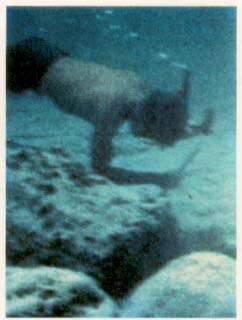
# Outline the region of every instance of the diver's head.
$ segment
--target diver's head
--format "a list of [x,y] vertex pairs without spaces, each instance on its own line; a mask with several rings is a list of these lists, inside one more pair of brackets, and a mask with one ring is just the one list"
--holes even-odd
[[38,37],[34,37],[23,40],[14,45],[7,47],[7,89],[17,92],[20,92],[27,89],[37,89],[40,84],[42,76],[44,75],[48,68],[55,60],[68,54],[59,49],[53,46],[43,39]]
[[142,115],[140,123],[134,123],[133,131],[137,135],[149,138],[157,142],[162,145],[171,145],[183,137],[186,129],[188,118],[188,112],[187,107],[184,102],[181,95],[177,92],[163,92],[159,90],[154,90],[151,94],[146,100],[143,105],[142,111]]

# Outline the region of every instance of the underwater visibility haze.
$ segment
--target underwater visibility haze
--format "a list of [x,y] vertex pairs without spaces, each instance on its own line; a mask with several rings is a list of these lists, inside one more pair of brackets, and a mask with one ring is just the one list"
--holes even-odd
[[[7,7],[7,77],[9,81],[7,95],[7,253],[6,310],[9,317],[236,317],[235,269],[236,253],[236,214],[235,210],[236,162],[236,7]],[[22,51],[13,51],[20,42]],[[107,173],[107,162],[114,170]]]

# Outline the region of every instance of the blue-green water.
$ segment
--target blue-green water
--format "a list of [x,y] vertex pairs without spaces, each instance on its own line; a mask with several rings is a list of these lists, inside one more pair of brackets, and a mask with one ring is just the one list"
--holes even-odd
[[221,105],[221,101],[229,97],[235,102],[235,69],[236,9],[232,7],[200,7],[196,8],[186,7],[175,7],[133,8],[129,7],[119,8],[60,8],[12,8],[8,9],[7,21],[8,21],[7,36],[9,44],[31,36],[40,36],[57,44],[74,55],[78,55],[85,59],[103,63],[109,65],[137,71],[156,84],[163,84],[169,87],[172,83],[167,80],[168,76],[162,72],[165,67],[164,62],[159,57],[159,53],[166,53],[172,60],[188,64],[193,71],[193,85],[192,106],[199,104],[199,108],[206,105]]
[[[116,154],[114,158],[114,164],[128,169],[160,172],[164,173],[177,169],[196,147],[200,151],[185,173],[183,183],[167,192],[160,191],[157,186],[112,186],[118,195],[121,190],[131,194],[126,200],[133,202],[132,212],[139,211],[139,205],[143,204],[142,196],[145,192],[153,196],[153,201],[164,199],[171,207],[173,216],[178,226],[181,255],[198,250],[209,250],[225,254],[234,259],[236,254],[235,233],[235,178],[236,70],[236,9],[232,7],[139,7],[67,8],[9,7],[7,13],[7,44],[14,44],[20,40],[35,36],[41,37],[83,60],[101,63],[114,68],[133,70],[158,88],[172,88],[179,87],[181,83],[181,71],[172,69],[170,61],[188,65],[192,71],[192,88],[190,104],[190,116],[198,121],[206,108],[213,108],[217,116],[211,135],[198,137],[177,143],[173,148],[163,149],[140,140],[135,140],[125,129],[115,141]],[[13,189],[13,194],[7,190],[7,199],[9,226],[15,226],[15,219],[20,221],[18,225],[22,226],[21,215],[35,219],[35,209],[32,199],[24,198],[24,191],[35,190],[34,179],[40,179],[39,183],[44,181],[47,168],[42,167],[38,157],[49,155],[49,160],[59,171],[61,178],[54,186],[57,190],[62,190],[63,194],[57,194],[56,198],[46,197],[40,193],[36,196],[40,202],[52,201],[52,206],[60,206],[61,215],[67,216],[73,203],[68,202],[69,196],[64,184],[71,182],[63,177],[64,170],[59,163],[59,159],[51,156],[48,148],[59,147],[70,156],[68,165],[74,169],[80,165],[90,170],[89,147],[92,130],[91,126],[78,118],[63,113],[54,107],[51,101],[30,92],[17,95],[8,92],[7,107],[7,138],[13,146],[7,152],[16,162],[15,147],[25,150],[35,150],[29,160],[22,158],[21,163],[11,163],[7,171],[7,177]],[[34,252],[30,259],[37,264],[39,258]],[[11,247],[11,237],[18,239],[18,235],[10,232],[8,237]],[[95,211],[101,210],[98,202],[94,197]],[[141,199],[138,205],[133,200],[132,195]],[[36,223],[39,234],[46,232]],[[154,213],[159,212],[159,207],[154,205]],[[25,162],[30,163],[31,173]],[[14,193],[19,188],[21,195]],[[234,303],[235,297],[228,297]],[[23,238],[23,246],[28,242]],[[25,174],[29,180],[24,180]],[[232,308],[230,315],[234,315]],[[71,263],[68,268],[72,269]]]

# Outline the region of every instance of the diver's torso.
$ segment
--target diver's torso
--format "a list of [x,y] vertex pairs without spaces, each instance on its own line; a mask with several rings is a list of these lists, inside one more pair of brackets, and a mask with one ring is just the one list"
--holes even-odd
[[120,113],[126,115],[129,113],[129,108],[135,108],[147,97],[151,90],[147,84],[143,81],[133,72],[111,69],[103,65],[83,62],[77,59],[69,58],[61,58],[51,65],[46,74],[42,78],[40,91],[50,97],[63,111],[82,117],[88,121],[93,122],[98,114]]

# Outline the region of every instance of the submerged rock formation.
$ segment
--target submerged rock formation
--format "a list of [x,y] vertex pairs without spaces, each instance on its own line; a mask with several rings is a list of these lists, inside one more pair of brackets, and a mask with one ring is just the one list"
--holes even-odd
[[32,147],[24,147],[12,144],[9,148],[8,163],[9,177],[7,185],[8,200],[7,205],[7,259],[10,264],[27,266],[38,265],[55,266],[81,270],[95,277],[106,291],[113,296],[122,297],[138,282],[179,253],[179,240],[177,234],[176,220],[171,214],[169,203],[161,197],[148,196],[144,193],[138,194],[121,186],[115,185],[106,179],[93,175],[88,174],[80,163],[73,163],[62,149],[44,149]]
[[154,317],[170,318],[172,317],[185,318],[189,318],[194,317],[199,318],[220,317],[218,318],[229,317],[235,317],[236,312],[235,307],[235,260],[224,255],[211,252],[197,252],[184,256],[172,261],[153,276],[144,281],[124,303],[124,310],[121,314],[122,317]]
[[70,270],[51,267],[19,268],[18,267],[7,267],[7,308],[6,312],[8,317],[112,317],[115,315],[114,310],[114,305],[110,298],[99,288],[93,279],[80,272],[75,272]]

